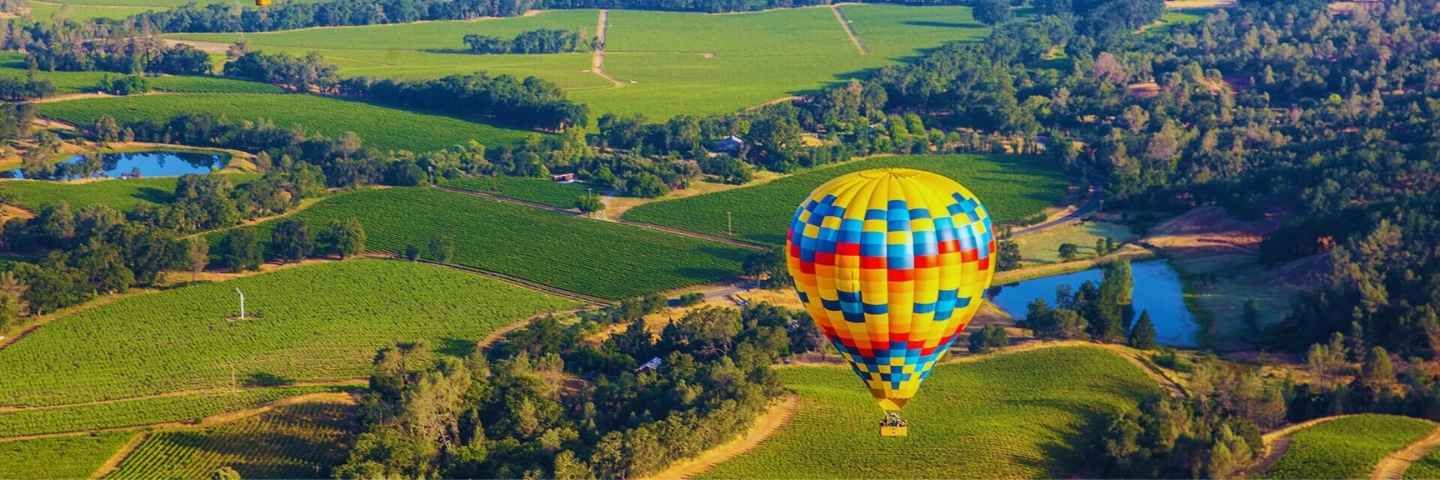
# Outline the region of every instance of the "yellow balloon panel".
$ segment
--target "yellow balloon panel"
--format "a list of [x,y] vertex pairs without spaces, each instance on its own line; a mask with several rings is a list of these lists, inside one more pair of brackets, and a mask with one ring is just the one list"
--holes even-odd
[[787,233],[787,266],[795,281],[798,295],[819,328],[846,358],[884,410],[898,410],[908,401],[974,315],[993,276],[996,246],[990,216],[974,195],[959,183],[937,174],[911,169],[876,169],[857,172],[838,177],[817,188],[797,209]]

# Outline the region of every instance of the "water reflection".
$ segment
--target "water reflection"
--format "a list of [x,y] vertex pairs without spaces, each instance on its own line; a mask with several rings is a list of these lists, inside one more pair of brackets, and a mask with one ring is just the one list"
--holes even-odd
[[[1133,263],[1132,267],[1134,312],[1137,319],[1140,311],[1148,311],[1157,329],[1157,340],[1164,345],[1188,347],[1195,346],[1198,328],[1193,315],[1184,304],[1182,283],[1177,272],[1164,259]],[[1025,318],[1029,303],[1038,298],[1042,298],[1053,307],[1056,303],[1056,288],[1062,285],[1068,285],[1074,290],[1079,290],[1081,284],[1088,281],[1098,284],[1102,279],[1102,269],[1096,268],[1090,270],[1030,280],[994,287],[989,293],[990,300],[1018,320]]]

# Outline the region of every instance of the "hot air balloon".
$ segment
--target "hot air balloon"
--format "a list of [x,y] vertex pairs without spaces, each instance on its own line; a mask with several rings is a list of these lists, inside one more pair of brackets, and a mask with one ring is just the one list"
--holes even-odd
[[797,208],[786,237],[787,268],[795,280],[797,293],[812,319],[848,362],[887,415],[880,432],[886,436],[904,436],[908,431],[899,414],[977,311],[994,273],[995,238],[988,212],[971,192],[957,182],[935,173],[909,169],[875,169],[846,174],[820,186]]

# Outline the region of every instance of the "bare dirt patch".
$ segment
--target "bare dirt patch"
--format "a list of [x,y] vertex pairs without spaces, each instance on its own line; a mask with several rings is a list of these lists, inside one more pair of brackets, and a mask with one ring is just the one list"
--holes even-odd
[[739,437],[729,442],[703,452],[700,456],[678,462],[647,478],[652,479],[688,479],[707,471],[715,465],[735,457],[760,445],[774,433],[788,423],[798,409],[799,399],[795,396],[787,396],[772,405],[765,413],[758,417],[752,427]]
[[180,45],[187,45],[210,54],[226,54],[233,44],[232,43],[190,40],[182,40],[165,38],[161,40],[163,45],[167,46]]
[[1251,221],[1236,219],[1217,206],[1203,206],[1192,210],[1152,228],[1146,242],[1170,253],[1186,255],[1242,253],[1256,254],[1264,237],[1279,228],[1284,213],[1278,210],[1267,212],[1259,219]]
[[1233,7],[1237,4],[1237,0],[1168,0],[1164,2],[1166,9],[1171,10],[1197,10],[1216,9]]

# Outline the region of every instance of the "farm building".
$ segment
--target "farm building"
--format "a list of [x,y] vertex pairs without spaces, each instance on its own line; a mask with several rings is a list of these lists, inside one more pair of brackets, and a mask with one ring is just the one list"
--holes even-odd
[[711,150],[719,153],[738,154],[745,144],[744,140],[736,136],[732,135],[711,144]]
[[573,183],[577,180],[575,173],[566,173],[562,174],[556,174],[551,176],[553,182],[564,184]]

